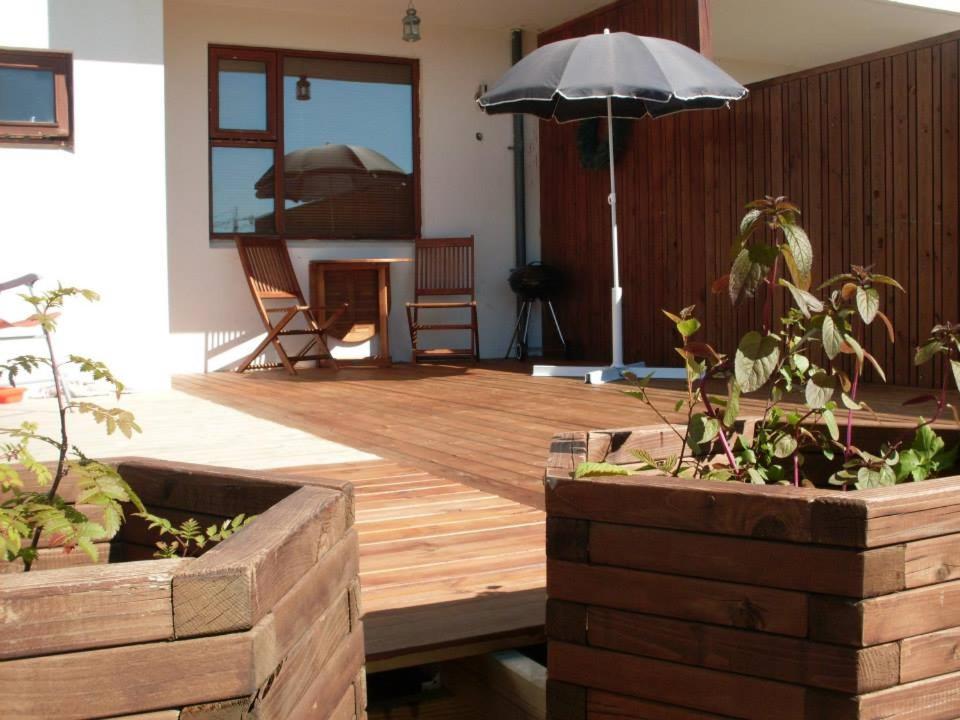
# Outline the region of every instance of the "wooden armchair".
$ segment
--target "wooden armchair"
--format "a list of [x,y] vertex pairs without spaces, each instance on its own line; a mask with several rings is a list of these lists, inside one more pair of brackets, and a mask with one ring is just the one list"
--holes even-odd
[[[322,324],[318,322],[313,310],[306,302],[295,274],[285,241],[272,239],[237,237],[235,241],[248,285],[267,334],[264,340],[238,367],[237,372],[243,373],[269,345],[273,345],[281,362],[257,366],[261,368],[284,367],[291,375],[296,375],[296,363],[315,359],[319,365],[325,360],[336,369],[337,365],[326,344],[326,332],[346,309],[347,303],[327,316]],[[287,353],[280,340],[289,336],[307,336],[310,340],[294,355]],[[302,315],[306,325],[304,329],[291,329],[287,327],[298,315]],[[282,306],[269,306],[273,301],[286,301]],[[274,322],[273,316],[282,313],[278,321]],[[318,352],[310,354],[315,345]]]
[[[479,359],[478,321],[475,289],[474,237],[463,238],[417,239],[415,247],[415,302],[405,304],[413,352],[413,362],[462,358]],[[459,349],[447,348],[424,349],[420,347],[421,333],[425,331],[445,331],[460,330],[469,331],[470,339],[468,348]],[[421,311],[451,310],[466,309],[469,314],[469,322],[428,323],[421,320]],[[469,298],[468,300],[426,301],[422,298]]]

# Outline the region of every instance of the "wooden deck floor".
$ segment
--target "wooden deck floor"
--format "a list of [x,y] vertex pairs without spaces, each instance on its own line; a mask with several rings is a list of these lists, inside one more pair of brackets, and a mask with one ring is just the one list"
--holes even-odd
[[389,461],[370,461],[361,463],[285,468],[282,474],[350,480],[355,487],[357,506],[356,524],[361,542],[360,566],[368,664],[375,670],[535,643],[542,640],[545,604],[544,512],[408,466]]
[[[356,487],[361,548],[361,574],[372,670],[536,642],[542,634],[545,588],[542,474],[550,438],[558,431],[622,427],[659,422],[653,414],[616,385],[586,386],[576,380],[530,377],[528,368],[516,363],[487,363],[476,366],[397,366],[387,369],[308,370],[295,379],[279,372],[239,375],[223,373],[175,378],[176,389],[379,456],[381,461],[299,466],[285,472],[352,480]],[[900,404],[912,391],[898,388],[870,388],[865,394],[881,418],[901,413]],[[670,408],[679,392],[677,384],[667,384],[652,391]],[[759,403],[744,402],[744,412],[760,411]]]
[[[245,374],[221,373],[175,377],[174,385],[179,390],[367,452],[536,507],[542,507],[542,472],[550,439],[556,432],[633,426],[659,422],[656,416],[635,399],[625,396],[623,384],[591,386],[574,379],[530,377],[528,366],[513,362],[499,362],[461,367],[398,365],[385,369],[306,370],[294,379],[281,371]],[[901,402],[917,393],[905,388],[875,387],[864,390],[864,395],[881,417],[902,413]],[[660,406],[671,409],[678,394],[679,383],[664,383],[651,393],[663,401]],[[742,404],[743,413],[762,410],[760,402],[745,400]]]

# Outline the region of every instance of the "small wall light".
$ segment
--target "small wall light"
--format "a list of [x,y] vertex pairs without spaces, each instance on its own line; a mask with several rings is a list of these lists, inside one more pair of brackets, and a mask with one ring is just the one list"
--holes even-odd
[[421,34],[420,30],[421,20],[417,14],[416,10],[413,6],[413,1],[411,0],[409,4],[402,22],[403,26],[403,40],[409,42],[418,42],[421,38]]
[[[475,102],[479,103],[480,98],[487,93],[488,87],[486,83],[481,82],[478,87],[475,94],[474,98]],[[481,112],[484,108],[480,108]]]
[[306,76],[301,76],[296,85],[296,99],[299,101],[308,101],[311,97],[310,90],[311,86],[309,81]]

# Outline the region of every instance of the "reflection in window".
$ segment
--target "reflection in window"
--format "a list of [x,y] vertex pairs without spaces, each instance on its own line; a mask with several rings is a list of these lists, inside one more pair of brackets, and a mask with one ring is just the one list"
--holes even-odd
[[271,169],[274,153],[273,149],[225,147],[213,147],[212,152],[211,180],[212,184],[212,224],[214,233],[255,233],[271,234],[275,231],[273,194],[272,189],[268,195],[261,195],[258,189],[258,180]]
[[241,130],[264,131],[268,129],[267,108],[267,72],[266,63],[259,61],[228,59],[220,59],[218,63],[218,118],[219,128],[225,130]]
[[292,236],[383,238],[414,235],[412,70],[409,65],[290,57],[284,60],[283,95],[284,121],[284,200],[286,232]]
[[0,67],[0,121],[19,123],[42,123],[51,124],[56,121],[55,106],[55,76],[52,70]]
[[368,239],[412,238],[418,234],[417,189],[414,127],[416,114],[415,82],[417,62],[277,50],[210,46],[210,63],[216,69],[211,86],[211,192],[213,211],[211,230],[214,234],[267,233],[291,238]]

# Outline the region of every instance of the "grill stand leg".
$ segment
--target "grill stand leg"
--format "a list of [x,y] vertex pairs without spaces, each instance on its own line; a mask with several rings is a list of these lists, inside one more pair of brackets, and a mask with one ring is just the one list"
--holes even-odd
[[[514,350],[515,345],[517,349],[517,358],[522,360],[525,356],[525,344],[526,328],[529,323],[530,306],[532,305],[532,301],[524,300],[521,305],[517,318],[512,336],[506,352],[504,356],[505,360],[510,358]],[[526,324],[523,323],[526,315]],[[522,332],[520,328],[525,328]]]
[[528,356],[528,336],[533,305],[535,301],[531,300],[527,302],[527,311],[525,319],[522,341],[520,345],[521,355],[521,360],[525,361]]
[[504,357],[505,361],[514,355],[514,351],[516,347],[516,358],[522,361],[528,358],[528,338],[531,320],[533,302],[545,303],[549,312],[555,329],[562,346],[564,358],[567,354],[567,346],[552,300],[523,300],[517,318],[511,339]]

